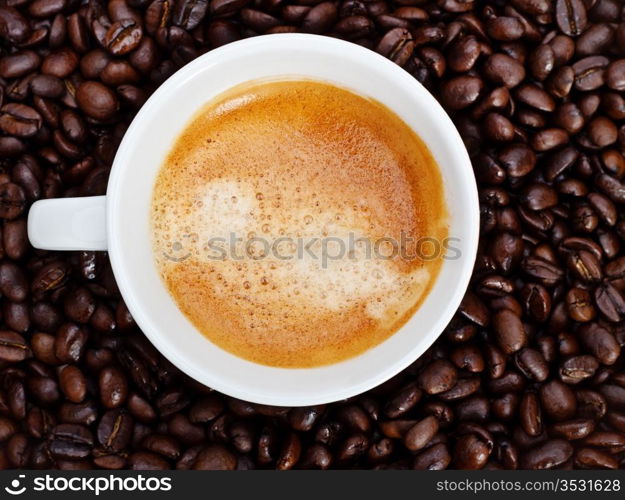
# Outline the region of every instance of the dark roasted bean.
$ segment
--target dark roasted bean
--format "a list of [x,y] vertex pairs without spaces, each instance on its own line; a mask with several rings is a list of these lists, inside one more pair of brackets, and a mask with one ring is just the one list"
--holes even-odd
[[481,469],[485,466],[491,451],[488,445],[482,441],[479,437],[474,434],[467,434],[462,436],[457,441],[453,453],[453,461],[457,468],[462,469]]
[[85,458],[91,454],[91,449],[93,445],[93,436],[87,427],[76,424],[60,424],[52,429],[48,446],[50,453],[56,458],[73,460]]
[[493,319],[493,326],[497,342],[500,348],[507,354],[511,354],[523,348],[527,341],[527,335],[519,317],[511,311],[507,309],[502,309],[496,313]]
[[515,59],[505,54],[497,53],[489,57],[484,64],[484,73],[487,78],[497,84],[503,85],[509,88],[516,87],[525,77],[526,72],[523,66]]
[[533,437],[538,436],[543,432],[542,412],[540,402],[536,394],[532,392],[528,392],[522,398],[520,406],[520,424],[526,434]]
[[126,448],[130,442],[133,430],[133,421],[131,416],[123,410],[118,409],[116,410],[109,410],[104,414],[97,427],[97,438],[99,443],[107,450],[114,453],[120,452]]
[[85,377],[81,370],[77,367],[72,365],[66,365],[59,370],[59,383],[61,391],[66,397],[70,401],[74,403],[78,403],[82,402],[86,395],[87,389],[87,382]]
[[552,469],[561,465],[569,459],[573,453],[573,446],[567,441],[559,439],[553,439],[542,444],[528,451],[522,456],[520,464],[522,469]]
[[578,36],[583,32],[587,24],[587,18],[586,9],[582,0],[556,0],[556,21],[561,31],[565,34],[571,36]]
[[438,360],[428,365],[419,377],[419,382],[422,389],[429,394],[437,394],[449,390],[456,384],[457,378],[457,371],[451,363],[443,360]]
[[574,87],[581,91],[587,91],[594,90],[604,85],[605,73],[605,69],[609,62],[609,60],[602,56],[590,56],[576,62],[572,66],[575,76]]
[[416,451],[425,447],[435,435],[438,430],[439,426],[437,419],[432,416],[430,416],[417,423],[407,431],[404,437],[404,443],[407,448],[412,451]]
[[477,100],[483,88],[483,84],[482,80],[476,77],[466,76],[459,76],[445,83],[441,91],[441,98],[446,106],[453,110],[458,110],[471,105]]
[[594,375],[599,366],[597,359],[593,356],[589,355],[581,355],[579,356],[573,356],[562,363],[559,370],[560,377],[563,382],[570,384],[578,383]]
[[608,365],[614,364],[620,355],[620,346],[611,332],[597,323],[590,323],[582,326],[578,331],[578,335],[581,341],[601,363]]
[[570,419],[575,415],[576,409],[576,400],[573,391],[565,384],[557,380],[553,380],[546,383],[540,387],[540,396],[542,407],[550,418],[556,421],[560,421]]
[[98,82],[92,81],[88,81],[81,84],[78,88],[76,94],[76,98],[79,105],[84,112],[91,117],[96,119],[103,120],[109,119],[117,110],[119,106],[118,100],[114,94],[109,88]]
[[122,371],[115,367],[109,367],[111,368],[106,368],[100,372],[99,379],[100,398],[102,405],[109,409],[119,407],[125,403],[128,393],[128,387],[127,380]]

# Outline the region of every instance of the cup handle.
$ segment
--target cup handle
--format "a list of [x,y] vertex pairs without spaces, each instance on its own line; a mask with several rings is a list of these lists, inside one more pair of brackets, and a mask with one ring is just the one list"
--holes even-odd
[[89,250],[102,251],[107,250],[106,219],[106,196],[48,199],[36,201],[30,208],[27,225],[28,237],[32,246],[39,249],[54,250]]

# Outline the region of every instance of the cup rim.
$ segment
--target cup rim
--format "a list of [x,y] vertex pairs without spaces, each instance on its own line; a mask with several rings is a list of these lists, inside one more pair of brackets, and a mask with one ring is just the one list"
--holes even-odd
[[[210,51],[187,64],[172,75],[153,93],[136,115],[125,134],[116,154],[111,171],[107,191],[107,233],[109,245],[109,256],[118,287],[130,312],[145,335],[161,354],[188,376],[218,391],[237,398],[257,403],[285,406],[301,406],[332,402],[357,395],[381,384],[409,366],[429,348],[440,335],[457,310],[468,286],[477,253],[479,230],[479,208],[477,187],[469,156],[457,129],[447,114],[433,96],[415,79],[403,69],[376,52],[346,41],[318,35],[289,33],[283,34],[264,35],[237,41]],[[162,99],[168,89],[190,78],[208,64],[219,65],[219,60],[247,49],[265,46],[278,51],[283,47],[292,47],[293,44],[313,48],[322,45],[329,49],[342,52],[349,51],[357,57],[368,59],[380,72],[391,73],[393,80],[404,80],[427,93],[426,104],[439,108],[437,112],[447,131],[443,140],[449,147],[457,147],[465,173],[463,185],[472,209],[469,215],[471,225],[467,247],[469,254],[462,257],[463,262],[456,281],[457,285],[450,293],[441,309],[438,320],[430,331],[425,333],[404,352],[398,352],[395,361],[388,366],[371,370],[373,375],[362,381],[337,382],[336,386],[327,390],[322,394],[304,394],[286,399],[279,396],[258,393],[213,375],[208,367],[202,370],[188,366],[184,355],[170,350],[163,339],[166,335],[151,318],[151,312],[143,309],[137,302],[137,285],[133,283],[124,271],[124,257],[116,228],[118,198],[124,187],[121,183],[125,166],[122,160],[134,146],[133,142],[139,125],[152,110],[162,104]],[[291,369],[274,368],[287,376]],[[393,336],[402,331],[404,324]]]

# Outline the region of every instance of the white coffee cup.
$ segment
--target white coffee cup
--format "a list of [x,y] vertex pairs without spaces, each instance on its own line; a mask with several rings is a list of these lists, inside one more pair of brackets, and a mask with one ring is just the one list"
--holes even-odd
[[[28,217],[28,235],[33,247],[52,250],[108,250],[113,270],[121,293],[132,315],[145,334],[161,353],[182,371],[198,381],[221,392],[244,400],[272,405],[299,406],[331,402],[361,393],[385,381],[412,363],[436,340],[456,311],[468,285],[477,250],[479,226],[479,209],[475,179],[466,149],[453,123],[431,94],[403,69],[374,52],[354,44],[331,38],[305,34],[282,34],[261,36],[233,43],[209,52],[184,67],[165,82],[142,107],[124,136],[113,164],[106,196],[42,200],[33,204]],[[315,368],[289,369],[265,366],[247,361],[221,349],[201,334],[179,310],[160,278],[153,259],[149,214],[152,191],[157,173],[176,138],[195,113],[209,100],[238,84],[255,80],[275,77],[315,79],[332,83],[378,100],[397,113],[427,144],[441,169],[450,217],[449,231],[459,255],[445,260],[434,286],[420,307],[403,327],[384,342],[358,356],[339,363]]]

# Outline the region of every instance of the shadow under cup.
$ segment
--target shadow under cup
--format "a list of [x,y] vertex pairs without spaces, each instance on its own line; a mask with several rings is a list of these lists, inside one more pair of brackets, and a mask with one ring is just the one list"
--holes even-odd
[[[469,281],[476,253],[479,224],[479,210],[474,176],[464,144],[448,116],[430,94],[406,72],[380,55],[348,42],[312,35],[287,34],[262,36],[234,43],[210,52],[181,69],[158,89],[139,112],[123,139],[114,162],[107,193],[107,229],[110,258],[119,287],[130,311],[146,335],[162,354],[180,369],[203,384],[232,396],[258,403],[292,406],[326,403],[352,396],[380,384],[409,365],[433,343],[455,313]],[[150,221],[152,189],[159,170],[179,134],[203,105],[233,87],[249,81],[280,78],[321,80],[375,99],[399,115],[425,142],[440,168],[449,215],[449,236],[453,238],[460,257],[444,260],[437,280],[419,308],[403,327],[385,341],[356,357],[334,364],[314,368],[294,369],[277,368],[256,364],[230,354],[208,341],[179,310],[161,280],[153,260]]]

